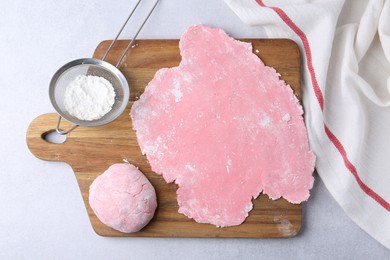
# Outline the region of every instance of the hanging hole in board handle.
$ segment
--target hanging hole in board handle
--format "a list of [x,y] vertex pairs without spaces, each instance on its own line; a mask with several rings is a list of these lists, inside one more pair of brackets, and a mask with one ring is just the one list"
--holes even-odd
[[54,144],[63,144],[66,142],[67,138],[67,136],[66,135],[62,135],[57,132],[53,129],[46,132],[41,135],[43,140],[44,140],[49,143]]
[[61,129],[60,128],[61,121],[62,117],[60,115],[56,126],[56,132],[61,135],[65,135],[71,132],[79,126],[80,125],[75,125],[71,128],[70,129],[65,131]]

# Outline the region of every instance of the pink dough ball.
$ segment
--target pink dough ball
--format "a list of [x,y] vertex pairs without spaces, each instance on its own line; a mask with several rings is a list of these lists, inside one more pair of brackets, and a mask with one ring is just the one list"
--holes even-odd
[[157,206],[157,202],[155,189],[146,177],[133,165],[126,163],[114,164],[108,168],[105,172],[96,178],[90,187],[89,192],[89,203],[95,214],[102,223],[116,230],[126,233],[130,233],[137,232],[147,225],[153,217]]

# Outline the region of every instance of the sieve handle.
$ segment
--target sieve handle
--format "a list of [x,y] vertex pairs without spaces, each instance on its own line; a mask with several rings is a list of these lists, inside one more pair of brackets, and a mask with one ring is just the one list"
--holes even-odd
[[[131,47],[138,36],[138,35],[149,18],[160,0],[156,0],[156,1],[152,8],[146,17],[131,41],[130,42],[121,56],[116,65],[118,69],[120,65],[130,47]],[[115,43],[126,25],[134,13],[141,1],[142,0],[138,0],[137,4],[135,6],[128,17],[113,41],[111,43],[107,50],[102,59],[104,61]]]
[[61,129],[60,128],[61,121],[62,117],[60,116],[59,115],[58,121],[56,127],[56,132],[61,135],[65,135],[71,132],[76,128],[80,125],[75,125],[71,128],[70,129],[65,131]]

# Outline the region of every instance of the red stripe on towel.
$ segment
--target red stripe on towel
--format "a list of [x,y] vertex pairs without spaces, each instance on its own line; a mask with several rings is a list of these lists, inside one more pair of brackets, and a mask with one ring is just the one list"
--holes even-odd
[[356,181],[360,187],[365,193],[376,201],[383,207],[388,211],[390,211],[390,204],[378,194],[365,184],[360,178],[357,171],[356,167],[351,163],[343,146],[341,143],[334,134],[330,131],[328,127],[324,124],[324,128],[326,133],[328,137],[335,146],[340,153],[344,161],[344,163],[347,168],[353,175]]

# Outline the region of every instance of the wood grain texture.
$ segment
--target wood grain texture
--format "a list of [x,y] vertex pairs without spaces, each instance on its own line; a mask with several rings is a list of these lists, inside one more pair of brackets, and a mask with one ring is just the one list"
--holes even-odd
[[[177,66],[181,59],[178,47],[178,40],[138,40],[136,46],[129,51],[120,68],[129,82],[131,96],[126,111],[115,121],[107,125],[96,127],[79,127],[68,135],[65,143],[61,144],[48,143],[45,139],[45,135],[55,129],[58,117],[55,113],[46,114],[39,116],[33,120],[28,128],[26,140],[30,151],[37,157],[43,160],[66,162],[71,166],[77,179],[92,226],[96,233],[103,236],[162,237],[230,237],[241,238],[290,237],[296,235],[300,231],[302,214],[301,205],[290,204],[284,199],[273,201],[264,194],[254,201],[254,207],[249,216],[243,224],[235,227],[218,228],[209,224],[199,224],[183,215],[179,214],[176,198],[176,184],[166,184],[162,177],[153,173],[145,157],[141,154],[129,114],[131,106],[135,100],[139,98],[148,82],[152,79],[156,71],[161,68]],[[158,207],[155,216],[149,225],[139,232],[131,234],[125,234],[114,230],[101,223],[94,214],[89,205],[88,200],[89,187],[95,178],[106,170],[111,164],[124,162],[124,160],[138,166],[155,187],[158,199]],[[300,56],[298,47],[293,41],[281,39],[277,40],[267,39],[248,39],[253,45],[254,50],[260,50],[258,54],[266,65],[275,67],[282,77],[294,90],[296,94],[300,99]],[[129,42],[124,40],[117,43],[107,58],[108,62],[115,64]],[[94,58],[101,58],[111,41],[105,41],[99,44],[94,54]],[[71,125],[64,120],[62,125],[65,130]]]

